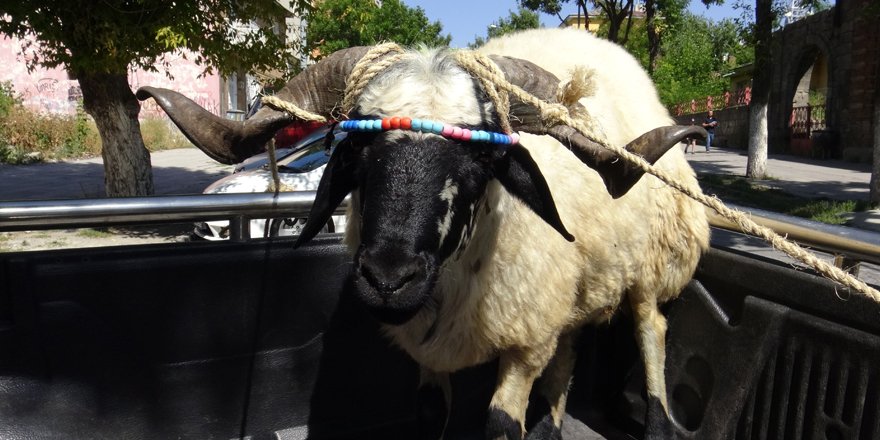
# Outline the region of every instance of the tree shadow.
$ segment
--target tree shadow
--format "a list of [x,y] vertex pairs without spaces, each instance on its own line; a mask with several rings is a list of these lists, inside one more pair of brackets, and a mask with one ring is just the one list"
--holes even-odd
[[[80,199],[89,198],[102,198],[106,196],[104,188],[104,168],[100,161],[45,163],[26,165],[12,165],[0,164],[0,200],[7,201]],[[154,166],[153,172],[155,195],[169,195],[200,194],[209,184],[229,174],[222,168],[215,169],[197,170],[191,168],[174,166]]]

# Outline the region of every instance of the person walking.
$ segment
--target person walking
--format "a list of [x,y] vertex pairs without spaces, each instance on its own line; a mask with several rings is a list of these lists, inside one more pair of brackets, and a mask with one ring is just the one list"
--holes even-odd
[[[692,135],[685,138],[685,154],[686,154],[690,151],[691,154],[694,154],[696,146],[696,137]],[[691,120],[691,125],[695,125],[695,120],[693,117]]]
[[707,116],[704,120],[702,124],[703,128],[705,128],[707,132],[706,145],[706,152],[709,152],[715,133],[715,129],[718,124],[717,120],[714,116],[713,110],[709,110]]

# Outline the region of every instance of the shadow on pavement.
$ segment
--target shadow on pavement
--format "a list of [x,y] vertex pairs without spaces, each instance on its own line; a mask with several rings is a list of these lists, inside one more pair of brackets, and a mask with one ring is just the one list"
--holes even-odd
[[[68,162],[22,165],[0,165],[0,200],[9,201],[67,199],[98,198],[105,197],[103,164],[90,162]],[[229,174],[225,170],[210,171],[196,170],[184,167],[154,167],[153,172],[155,195],[200,194],[209,184]]]

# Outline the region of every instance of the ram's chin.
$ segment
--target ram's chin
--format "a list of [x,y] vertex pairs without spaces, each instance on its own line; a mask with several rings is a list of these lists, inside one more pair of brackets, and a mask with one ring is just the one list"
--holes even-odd
[[401,325],[407,323],[421,311],[430,296],[427,286],[427,280],[415,283],[419,285],[408,286],[390,297],[385,297],[379,294],[362,276],[355,281],[355,293],[358,300],[376,319],[382,323],[392,325]]

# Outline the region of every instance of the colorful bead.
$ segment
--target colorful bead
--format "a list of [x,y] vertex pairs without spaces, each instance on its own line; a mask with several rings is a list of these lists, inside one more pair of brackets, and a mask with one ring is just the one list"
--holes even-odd
[[437,121],[395,116],[371,120],[351,120],[341,121],[337,126],[344,131],[384,131],[401,129],[441,135],[447,138],[465,141],[492,143],[502,145],[518,144],[520,137],[518,133],[507,134],[480,130],[472,130],[442,123]]

